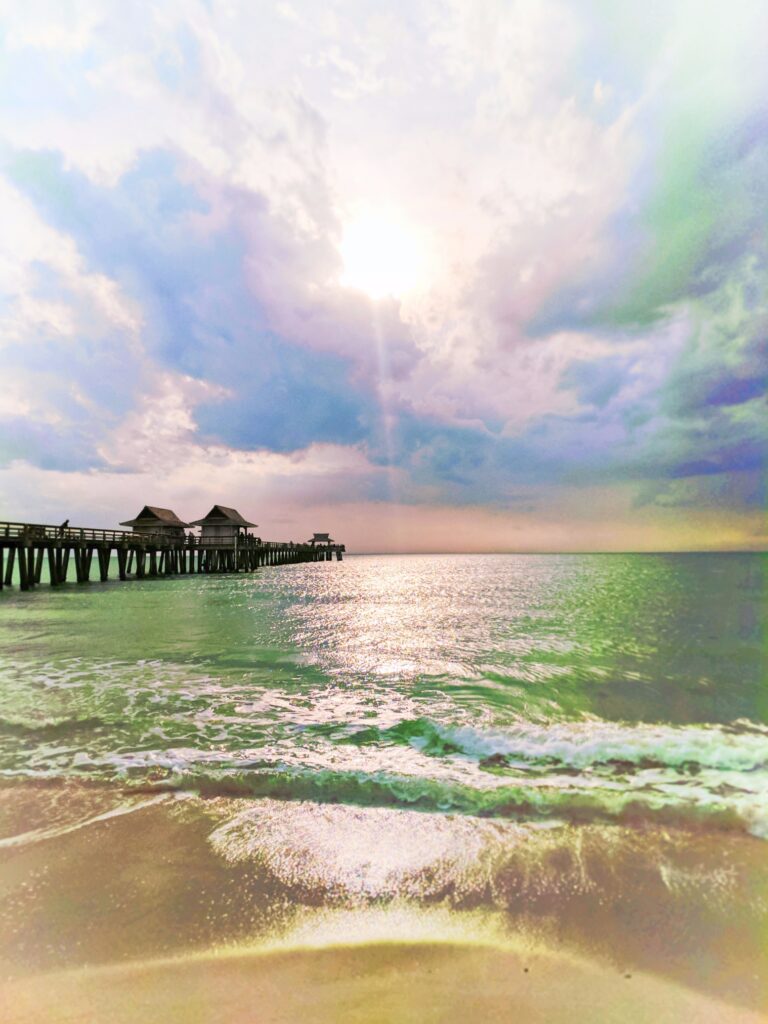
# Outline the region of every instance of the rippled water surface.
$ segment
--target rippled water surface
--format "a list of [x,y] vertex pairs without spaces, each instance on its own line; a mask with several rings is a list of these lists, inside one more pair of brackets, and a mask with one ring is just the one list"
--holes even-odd
[[355,805],[386,806],[552,823],[564,820],[649,820],[737,829],[768,837],[768,708],[764,640],[765,556],[724,555],[358,556],[341,562],[271,568],[249,576],[194,577],[0,594],[0,772],[5,776],[84,777],[163,787]]

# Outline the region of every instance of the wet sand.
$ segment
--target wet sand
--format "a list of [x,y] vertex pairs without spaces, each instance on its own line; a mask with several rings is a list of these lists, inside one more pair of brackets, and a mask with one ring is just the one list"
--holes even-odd
[[3,1022],[213,1022],[606,1021],[768,1021],[768,850],[763,842],[743,835],[580,827],[535,831],[505,823],[368,808],[122,793],[109,787],[19,785],[0,789],[0,1016]]
[[487,948],[417,944],[366,945],[259,955],[205,956],[50,974],[4,985],[0,992],[0,1008],[5,1024],[62,1024],[73,1021],[106,1024],[187,1024],[194,1021],[203,1024],[386,1024],[457,1024],[469,1021],[498,1022],[636,1024],[756,1024],[764,1017],[732,1007],[646,975],[624,976],[595,965],[540,951],[528,956]]

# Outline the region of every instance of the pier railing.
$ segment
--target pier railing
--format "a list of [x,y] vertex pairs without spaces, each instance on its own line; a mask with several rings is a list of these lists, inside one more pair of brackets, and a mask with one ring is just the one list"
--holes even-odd
[[208,547],[221,548],[241,546],[257,546],[269,550],[298,549],[335,550],[340,546],[335,544],[321,544],[317,545],[277,541],[267,541],[250,534],[239,535],[236,542],[201,537],[192,534],[172,536],[165,532],[154,533],[141,531],[111,530],[4,521],[0,521],[0,544],[5,539],[16,541],[49,541],[92,542],[98,544],[141,544],[160,547]]
[[0,541],[4,538],[18,540],[43,541],[48,540],[57,541],[66,540],[78,542],[83,541],[118,543],[142,538],[155,543],[169,539],[158,534],[135,534],[130,531],[116,530],[105,530],[86,528],[57,526],[49,524],[37,524],[2,521],[0,525]]

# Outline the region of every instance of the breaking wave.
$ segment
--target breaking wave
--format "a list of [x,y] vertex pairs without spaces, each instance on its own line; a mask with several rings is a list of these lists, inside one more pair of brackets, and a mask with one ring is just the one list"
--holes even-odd
[[768,734],[745,721],[723,726],[632,725],[591,720],[540,725],[524,722],[503,729],[449,728],[423,718],[401,721],[383,729],[348,726],[341,736],[304,730],[300,741],[267,743],[264,747],[240,751],[166,747],[95,754],[53,746],[50,762],[37,760],[32,771],[6,771],[4,775],[76,776],[120,781],[130,787],[198,792],[208,796],[226,795],[437,811],[513,820],[644,823],[743,830],[768,839]]

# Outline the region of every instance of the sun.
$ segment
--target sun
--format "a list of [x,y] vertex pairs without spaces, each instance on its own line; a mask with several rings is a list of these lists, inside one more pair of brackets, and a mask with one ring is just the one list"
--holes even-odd
[[399,297],[420,287],[423,283],[426,261],[424,243],[417,230],[395,215],[385,211],[367,211],[348,223],[344,229],[340,248],[344,267],[341,283],[346,286],[361,290],[375,300],[389,296]]

